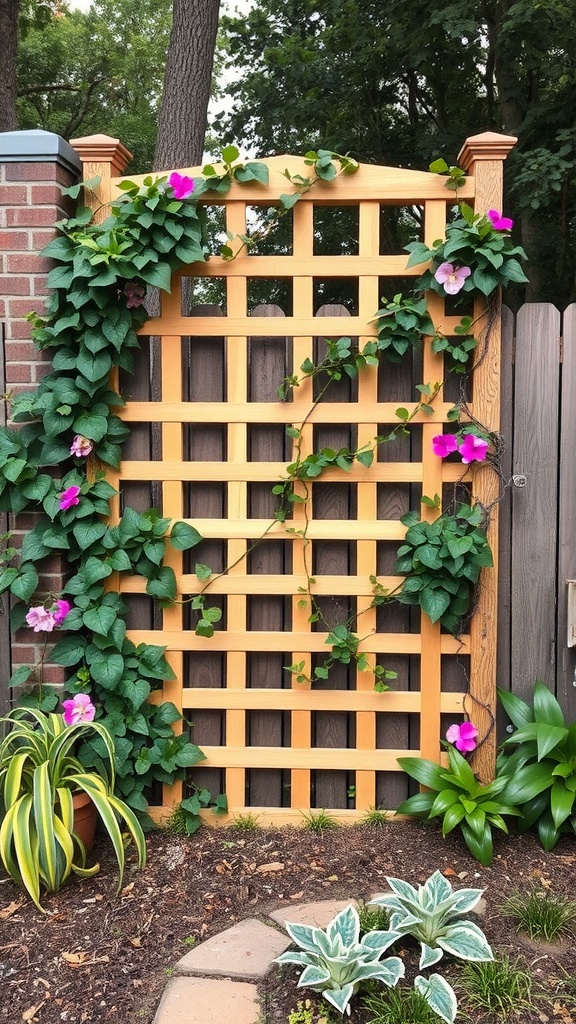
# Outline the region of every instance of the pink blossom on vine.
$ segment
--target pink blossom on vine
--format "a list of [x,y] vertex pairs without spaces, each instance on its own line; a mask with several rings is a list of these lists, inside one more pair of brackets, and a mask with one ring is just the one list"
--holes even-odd
[[185,175],[181,175],[175,171],[169,175],[168,183],[173,190],[175,199],[179,200],[186,199],[194,190],[194,184],[193,179]]
[[497,210],[489,210],[487,214],[488,217],[491,222],[494,229],[504,231],[511,231],[515,222],[510,218],[502,216]]
[[78,693],[71,699],[63,701],[63,718],[66,725],[71,725],[84,722],[90,722],[94,720],[96,710],[90,699],[89,695],[82,693]]
[[455,724],[450,726],[446,733],[446,737],[447,741],[453,744],[460,752],[472,752],[477,746],[476,738],[478,735],[478,729],[470,722],[463,722],[461,725]]
[[94,447],[93,441],[81,435],[77,434],[74,438],[71,446],[70,447],[70,453],[78,457],[83,458],[87,457],[92,451]]
[[434,276],[435,280],[439,283],[443,285],[445,292],[450,295],[456,295],[464,287],[465,281],[471,274],[471,270],[468,266],[456,267],[448,262],[444,262],[438,266]]
[[60,510],[66,510],[73,506],[78,505],[80,500],[79,496],[80,494],[80,487],[75,485],[68,487],[60,496],[59,505]]
[[484,461],[486,457],[490,442],[469,432],[464,438],[458,449],[464,464],[468,464],[474,461]]
[[56,610],[52,609],[51,612],[54,617],[55,625],[60,626],[71,610],[71,606],[68,601],[61,599],[56,601]]
[[55,617],[53,612],[49,611],[42,605],[31,607],[25,617],[28,625],[32,628],[34,632],[52,632],[56,625]]
[[442,458],[446,457],[458,450],[458,439],[456,435],[448,434],[444,435],[442,434],[435,436],[432,440],[433,450],[434,454]]

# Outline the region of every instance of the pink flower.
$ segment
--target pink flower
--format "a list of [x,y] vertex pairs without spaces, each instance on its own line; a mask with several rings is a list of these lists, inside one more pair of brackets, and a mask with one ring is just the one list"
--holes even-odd
[[449,434],[447,435],[437,435],[432,440],[434,454],[443,458],[447,457],[458,449],[458,439],[456,435]]
[[66,725],[71,725],[83,722],[90,722],[94,720],[95,714],[95,708],[90,699],[89,695],[82,693],[78,693],[71,699],[63,701],[63,718]]
[[144,303],[146,295],[146,290],[144,286],[136,282],[127,282],[124,288],[124,293],[126,297],[126,306],[128,309],[137,308]]
[[53,614],[55,625],[60,626],[71,610],[71,606],[69,602],[65,600],[58,600],[56,603],[56,608],[51,610],[51,614]]
[[465,266],[457,267],[448,262],[443,262],[437,269],[434,275],[435,280],[442,284],[446,293],[450,295],[455,295],[464,287],[465,279],[471,275],[471,269]]
[[482,438],[470,433],[465,436],[458,449],[464,464],[468,464],[474,461],[484,461],[489,447],[489,442]]
[[476,738],[478,735],[478,729],[470,722],[463,722],[461,725],[455,724],[450,726],[446,733],[446,737],[447,741],[455,745],[458,750],[462,752],[472,752],[477,746]]
[[186,199],[194,191],[194,184],[193,179],[187,176],[180,175],[178,172],[174,171],[169,175],[168,183],[173,190],[175,199],[179,200]]
[[73,485],[66,489],[60,496],[59,506],[60,510],[66,510],[71,507],[79,504],[80,486]]
[[51,632],[57,624],[54,613],[49,611],[43,606],[35,606],[30,608],[26,616],[26,623],[31,626],[34,632],[39,632],[44,631]]
[[92,451],[94,447],[94,442],[82,435],[75,435],[70,450],[71,454],[81,458],[87,457]]
[[489,210],[487,214],[488,217],[491,222],[494,229],[504,231],[511,231],[513,227],[514,223],[512,219],[501,215],[497,210]]

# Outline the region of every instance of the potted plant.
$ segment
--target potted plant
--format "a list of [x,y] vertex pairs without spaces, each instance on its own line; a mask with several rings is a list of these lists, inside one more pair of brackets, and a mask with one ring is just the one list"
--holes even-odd
[[[16,708],[0,720],[11,728],[0,745],[0,859],[15,883],[23,885],[40,911],[40,885],[50,892],[56,892],[72,871],[83,877],[94,875],[100,866],[86,867],[86,846],[75,830],[73,797],[83,793],[91,799],[113,845],[119,869],[118,891],[122,883],[125,860],[125,848],[119,821],[124,821],[129,837],[135,842],[139,868],[144,867],[146,859],[145,839],[140,825],[132,810],[114,794],[114,750],[111,736],[102,724],[93,721],[95,710],[87,694],[77,694],[72,700],[64,702],[64,714],[47,714],[34,708]],[[72,752],[76,742],[88,731],[96,731],[105,743],[110,771],[88,772]]]

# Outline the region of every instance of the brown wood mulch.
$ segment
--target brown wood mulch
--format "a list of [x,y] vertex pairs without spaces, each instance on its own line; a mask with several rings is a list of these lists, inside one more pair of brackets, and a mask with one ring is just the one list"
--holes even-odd
[[[498,912],[504,897],[534,884],[569,899],[576,899],[576,846],[573,838],[563,838],[553,853],[543,851],[533,836],[512,836],[499,839],[492,867],[483,868],[470,856],[458,834],[443,840],[436,828],[407,820],[377,828],[361,825],[315,833],[304,829],[203,829],[191,838],[161,830],[148,836],[148,866],[141,873],[128,864],[121,892],[117,896],[115,862],[102,838],[94,851],[101,856],[101,872],[92,879],[69,881],[58,894],[44,897],[45,915],[0,871],[0,1024],[74,1024],[115,1021],[125,1024],[150,1024],[175,962],[194,944],[248,916],[260,916],[280,906],[324,899],[366,899],[382,889],[387,874],[418,884],[438,868],[457,886],[484,887],[487,907],[481,924],[495,949],[522,958],[539,994],[532,1008],[512,1018],[518,1024],[576,1024],[576,956],[574,940],[543,947],[515,933],[513,923]],[[296,974],[286,971],[283,978],[274,974],[262,988],[263,1024],[286,1024],[288,1013],[310,992],[295,989]],[[465,1012],[470,1023],[487,1020],[479,1013]],[[362,1010],[355,1008],[350,1020],[365,1021]]]

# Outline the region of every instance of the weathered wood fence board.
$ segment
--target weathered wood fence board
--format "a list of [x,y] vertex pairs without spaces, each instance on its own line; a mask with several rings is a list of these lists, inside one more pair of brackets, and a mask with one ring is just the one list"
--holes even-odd
[[[11,663],[10,646],[11,642],[9,618],[9,597],[6,593],[0,596],[0,715],[6,713],[10,706],[10,697],[8,683],[11,673]],[[7,419],[6,401],[4,397],[6,392],[5,355],[4,337],[5,338],[4,324],[0,322],[0,425],[5,427]],[[7,514],[0,512],[0,535],[8,533],[8,518]]]

